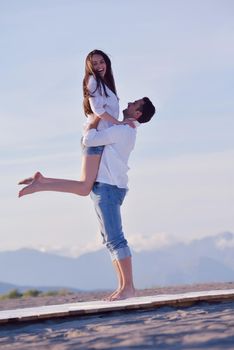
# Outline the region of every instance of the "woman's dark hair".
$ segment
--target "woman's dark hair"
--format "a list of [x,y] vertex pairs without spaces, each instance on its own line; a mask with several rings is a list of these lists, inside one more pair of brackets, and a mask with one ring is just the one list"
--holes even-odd
[[[85,61],[85,75],[83,81],[83,106],[85,115],[92,114],[93,112],[90,105],[89,101],[89,97],[92,97],[92,93],[93,93],[98,89],[102,94],[102,87],[106,98],[108,95],[106,90],[106,86],[115,94],[117,95],[114,78],[113,75],[111,65],[111,61],[109,57],[103,51],[95,49],[88,54]],[[106,72],[104,78],[104,79],[96,72],[94,71],[92,63],[92,58],[94,54],[100,55],[102,56],[106,64]],[[97,82],[97,87],[94,91],[90,92],[88,89],[88,82],[91,75],[93,75]]]
[[148,97],[145,97],[143,98],[144,104],[141,105],[138,110],[142,112],[142,115],[136,120],[140,123],[145,123],[151,120],[152,117],[155,113],[155,108],[154,106]]

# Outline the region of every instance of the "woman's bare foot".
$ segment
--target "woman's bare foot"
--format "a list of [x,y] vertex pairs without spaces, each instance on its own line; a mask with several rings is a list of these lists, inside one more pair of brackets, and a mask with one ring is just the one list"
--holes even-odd
[[22,180],[18,183],[19,185],[23,184],[27,184],[28,186],[25,187],[20,191],[18,196],[21,197],[28,194],[31,194],[40,190],[40,184],[44,182],[46,182],[46,180],[40,172],[36,172],[34,176],[32,177],[27,178],[23,180]]
[[123,288],[120,290],[116,291],[116,293],[113,293],[112,297],[108,300],[113,301],[121,300],[136,296],[136,291],[135,289],[131,287],[132,288]]
[[36,180],[40,178],[43,179],[43,178],[45,179],[43,175],[38,171],[39,172],[36,172],[33,176],[22,180],[18,182],[18,185],[23,185],[23,184],[27,185],[32,183],[35,179]]

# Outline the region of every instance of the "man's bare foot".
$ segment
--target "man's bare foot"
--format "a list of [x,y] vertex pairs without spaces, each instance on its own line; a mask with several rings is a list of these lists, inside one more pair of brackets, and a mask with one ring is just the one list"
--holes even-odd
[[136,296],[136,290],[133,288],[122,288],[122,289],[118,291],[115,293],[114,294],[114,295],[108,300],[113,301],[121,300]]
[[40,183],[43,183],[45,179],[41,173],[37,171],[33,177],[30,177],[20,181],[18,184],[29,184],[20,191],[18,196],[21,197],[25,195],[34,193],[35,192],[39,191],[39,187]]
[[108,301],[112,300],[112,296],[113,297],[122,289],[120,288],[117,289],[109,295],[103,298],[105,299],[102,299]]

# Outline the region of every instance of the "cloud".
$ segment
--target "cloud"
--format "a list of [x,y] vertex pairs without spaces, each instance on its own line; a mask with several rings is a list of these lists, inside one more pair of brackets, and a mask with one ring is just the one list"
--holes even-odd
[[98,239],[97,237],[97,239],[93,241],[86,244],[74,245],[70,246],[60,245],[54,245],[52,246],[48,245],[32,246],[30,247],[32,248],[41,251],[41,252],[50,253],[62,256],[66,256],[76,258],[84,254],[97,251],[103,248]]
[[141,251],[150,250],[160,249],[173,243],[174,239],[166,234],[164,233],[156,233],[150,236],[149,236],[141,234],[131,235],[128,236],[128,240],[131,247],[137,252]]
[[229,232],[226,232],[220,236],[216,239],[215,243],[218,248],[222,250],[226,248],[234,248],[234,234],[233,234]]
[[[71,257],[76,258],[84,254],[97,251],[103,249],[104,247],[100,242],[100,235],[98,231],[95,238],[90,242],[86,243],[82,243],[78,245],[67,245],[59,244],[55,245],[45,244],[34,245],[32,244],[20,247],[23,248],[35,249],[45,253],[50,253],[62,256],[67,256]],[[140,234],[131,235],[127,238],[130,246],[134,251],[138,252],[143,251],[147,251],[160,249],[166,246],[173,244],[176,240],[163,233],[157,233],[151,236],[148,236]]]

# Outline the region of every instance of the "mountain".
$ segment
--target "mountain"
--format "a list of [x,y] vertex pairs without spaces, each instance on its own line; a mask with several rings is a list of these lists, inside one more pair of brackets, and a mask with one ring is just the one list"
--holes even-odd
[[[74,288],[91,290],[97,288],[101,288],[102,286],[99,282],[99,278],[104,279],[103,288],[108,290],[108,278],[105,282],[105,274],[112,275],[112,267],[109,261],[109,257],[105,251],[99,251],[95,253],[88,253],[78,258],[63,257],[48,253],[43,253],[36,250],[28,249],[19,249],[21,250],[6,252],[0,252],[0,280],[8,283],[12,283],[18,285],[29,285],[33,287],[36,287],[40,285],[49,287],[56,286],[60,286],[66,288]],[[104,271],[104,275],[101,274],[101,266],[105,266]],[[114,286],[114,282],[110,287]]]
[[[223,282],[234,281],[234,233],[226,232],[221,234],[214,236],[192,241],[186,244],[177,242],[163,248],[149,251],[133,252],[134,275],[137,288],[145,288],[159,285],[162,286],[170,285],[209,282]],[[45,286],[51,287],[56,286],[86,290],[103,289],[110,289],[115,287],[116,283],[115,275],[110,260],[109,255],[105,249],[92,253],[88,253],[76,258],[64,257],[48,253],[43,253],[35,250],[27,249],[21,249],[17,251],[5,252],[0,252],[0,281],[17,285],[28,285],[32,287]]]

